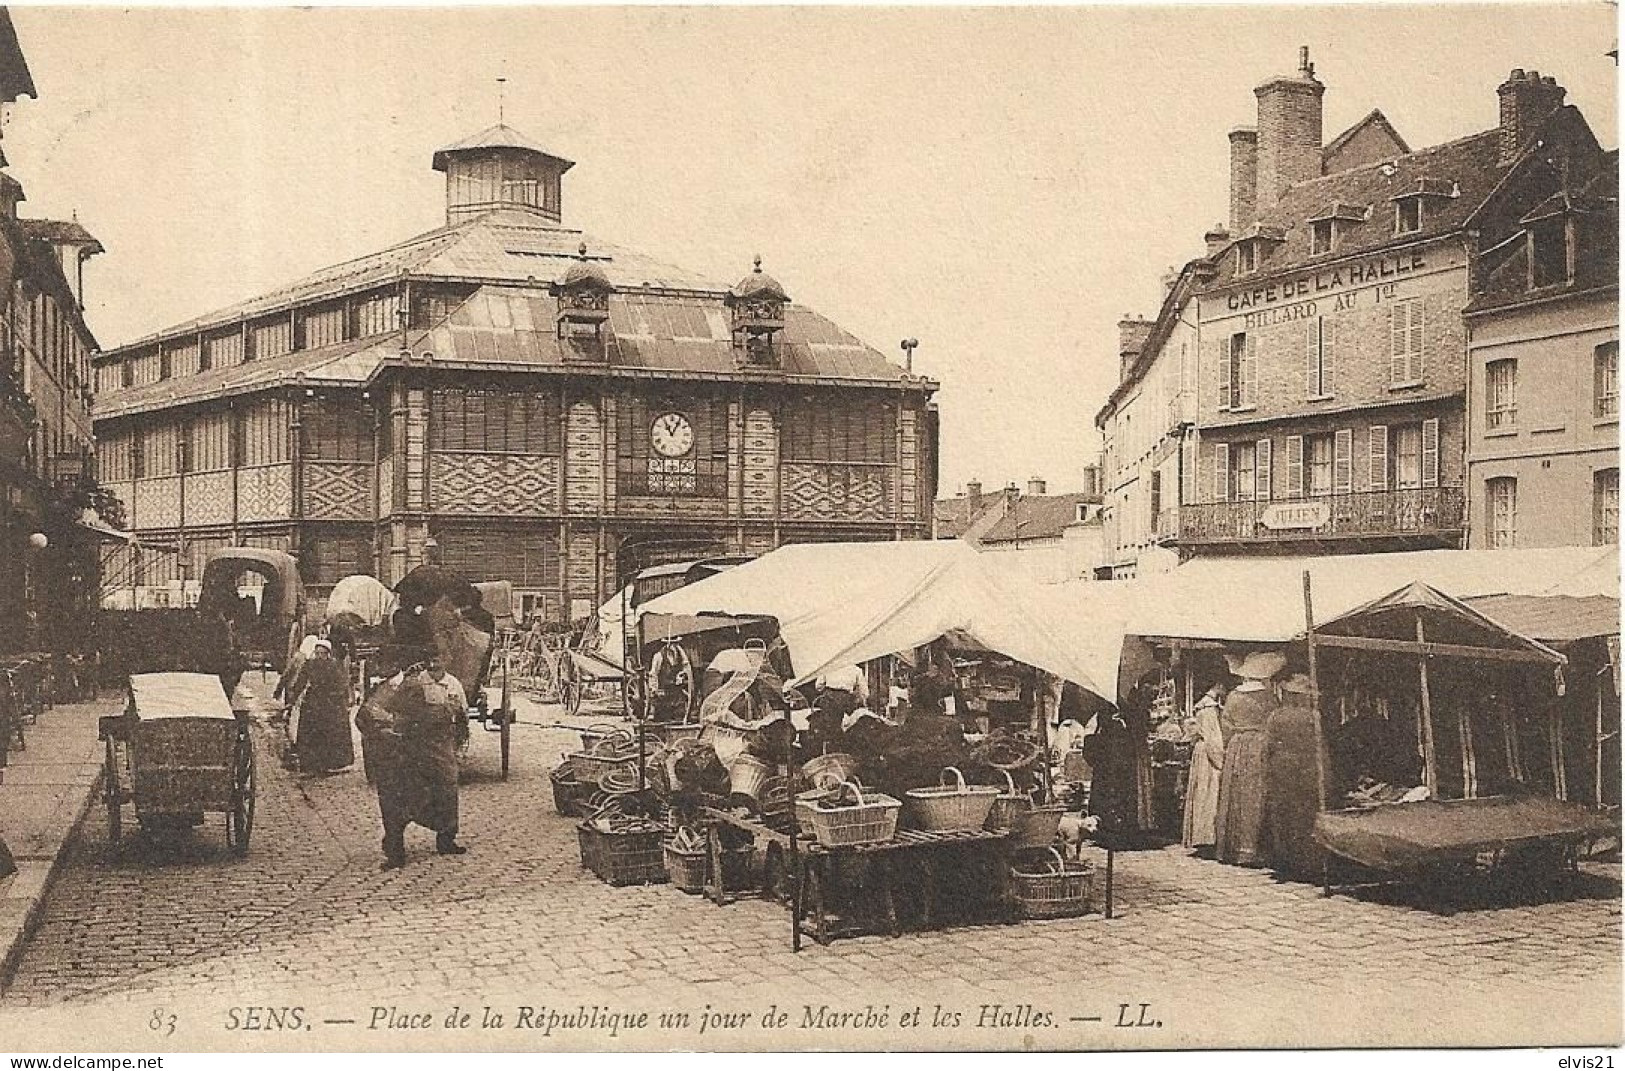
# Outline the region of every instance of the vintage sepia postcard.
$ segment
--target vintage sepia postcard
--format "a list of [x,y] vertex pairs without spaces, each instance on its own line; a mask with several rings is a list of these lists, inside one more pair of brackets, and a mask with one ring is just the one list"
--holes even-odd
[[0,8],[0,1050],[19,1053],[871,1050],[1079,1051],[1552,1046],[1599,1061],[1621,1042],[1617,41],[1610,4],[1364,6]]

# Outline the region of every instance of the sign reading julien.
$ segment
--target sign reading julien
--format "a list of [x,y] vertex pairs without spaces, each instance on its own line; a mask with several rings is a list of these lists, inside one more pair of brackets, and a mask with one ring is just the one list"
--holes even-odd
[[656,418],[650,431],[650,444],[653,455],[648,460],[649,471],[648,491],[655,494],[695,494],[698,489],[697,465],[693,456],[694,430],[691,422],[683,413],[667,412]]

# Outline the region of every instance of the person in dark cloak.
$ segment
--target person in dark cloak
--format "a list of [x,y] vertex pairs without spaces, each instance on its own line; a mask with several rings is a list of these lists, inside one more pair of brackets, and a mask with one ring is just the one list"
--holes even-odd
[[350,687],[344,665],[334,658],[331,645],[328,640],[317,640],[313,656],[302,671],[303,692],[295,746],[301,772],[324,774],[348,769],[355,762],[348,715]]
[[1264,834],[1269,861],[1279,876],[1312,881],[1320,876],[1321,855],[1313,839],[1314,824],[1320,808],[1315,726],[1309,677],[1297,673],[1280,684],[1280,706],[1268,716],[1264,730],[1264,763],[1265,785]]
[[1150,772],[1147,739],[1149,712],[1149,690],[1142,685],[1134,688],[1118,707],[1100,710],[1094,716],[1095,731],[1083,739],[1082,750],[1091,772],[1089,810],[1098,820],[1098,836],[1128,846],[1137,843],[1150,825]]
[[447,672],[437,651],[426,651],[424,664],[409,667],[393,682],[394,694],[384,710],[374,703],[364,705],[356,720],[373,745],[377,778],[376,786],[383,828],[384,870],[404,866],[406,859],[404,840],[405,827],[414,822],[436,832],[436,850],[443,855],[463,855],[468,849],[457,843],[459,799],[456,742],[458,717],[468,705],[460,682]]

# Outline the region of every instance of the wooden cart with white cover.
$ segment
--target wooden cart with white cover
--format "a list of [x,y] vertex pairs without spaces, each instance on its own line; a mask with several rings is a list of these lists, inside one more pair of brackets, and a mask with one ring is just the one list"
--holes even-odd
[[224,813],[227,845],[239,855],[246,854],[253,823],[256,783],[254,749],[245,712],[234,712],[217,675],[173,672],[131,675],[126,713],[100,719],[99,734],[105,745],[103,788],[111,842],[120,840],[124,804],[132,803],[137,820],[150,832],[201,824],[206,813]]

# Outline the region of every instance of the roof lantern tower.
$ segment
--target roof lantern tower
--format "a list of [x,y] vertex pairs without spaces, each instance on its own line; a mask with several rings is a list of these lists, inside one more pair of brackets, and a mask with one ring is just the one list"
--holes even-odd
[[433,168],[446,174],[447,224],[451,225],[481,213],[500,208],[532,211],[555,223],[562,220],[561,189],[563,174],[574,166],[574,162],[546,152],[512,128],[500,122],[433,154]]

